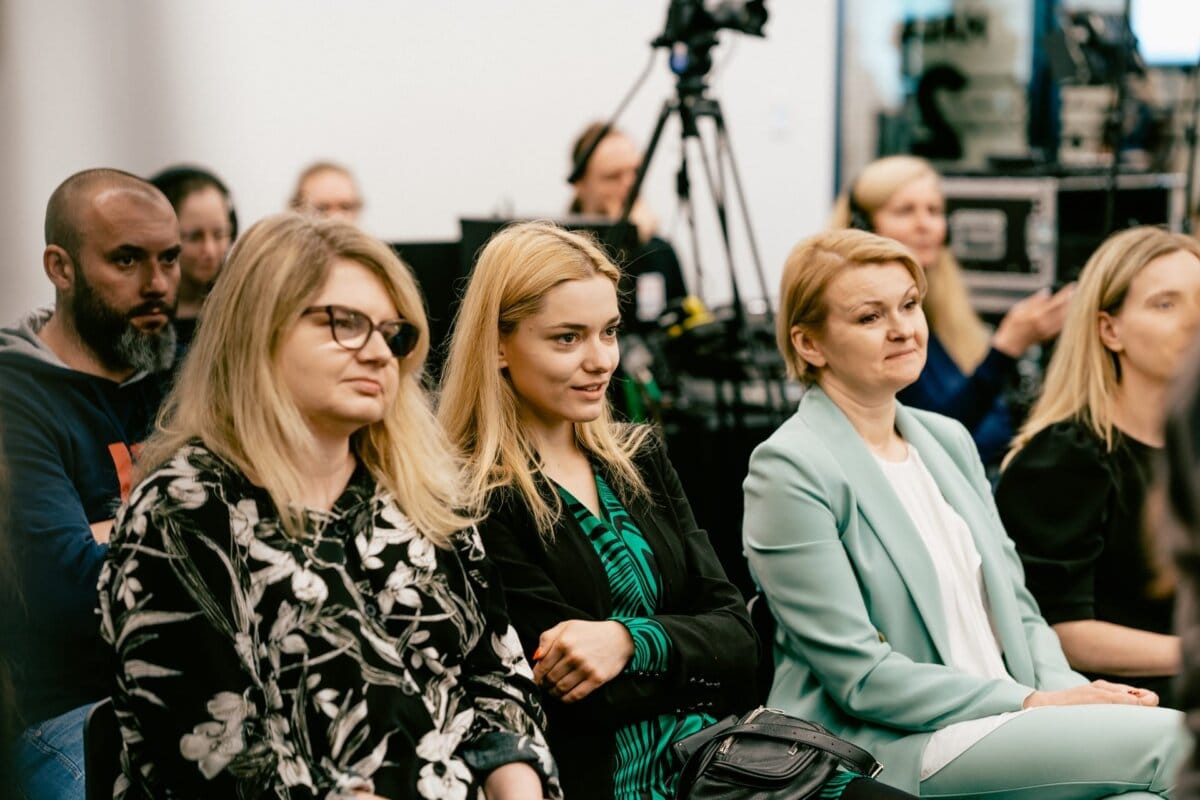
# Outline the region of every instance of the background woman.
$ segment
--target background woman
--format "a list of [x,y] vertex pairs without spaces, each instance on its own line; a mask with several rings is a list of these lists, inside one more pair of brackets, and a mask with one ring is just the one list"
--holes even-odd
[[179,166],[166,169],[151,178],[150,182],[166,195],[179,220],[181,242],[178,302],[174,323],[177,334],[177,345],[180,353],[186,352],[194,335],[197,321],[204,301],[223,264],[238,231],[237,219],[229,190],[219,178],[204,169],[188,166]]
[[144,477],[120,515],[99,586],[103,632],[120,660],[114,705],[123,730],[125,797],[311,797],[462,798],[478,782],[490,798],[559,796],[529,674],[477,535],[461,515],[458,468],[427,405],[418,381],[429,338],[420,296],[408,271],[385,246],[349,224],[282,215],[256,224],[240,242],[211,298],[197,340],[139,465]]
[[940,176],[929,162],[917,157],[904,155],[882,158],[868,165],[838,201],[832,223],[835,228],[855,227],[893,239],[908,247],[926,272],[928,287],[923,303],[930,330],[926,366],[919,379],[903,390],[898,398],[908,406],[936,411],[959,420],[971,431],[986,465],[998,464],[1012,437],[1014,423],[1004,400],[1004,390],[1014,376],[1016,361],[1033,345],[1054,337],[1062,326],[1070,290],[1037,293],[1015,304],[999,323],[994,333],[989,331],[972,308],[960,267],[946,243],[947,225]]
[[1154,690],[1170,705],[1172,676],[1179,672],[1180,646],[1172,626],[1173,598],[1149,595],[1155,574],[1147,539],[1141,535],[1144,503],[1162,445],[1167,387],[1194,338],[1200,318],[1200,242],[1148,226],[1117,233],[1100,247],[1085,266],[1065,326],[1048,369],[1043,392],[1017,438],[997,488],[996,500],[1004,525],[1013,538],[1024,563],[1027,584],[1058,635],[1071,666],[1086,673],[1131,680]]
[[[669,745],[727,714],[747,711],[752,704],[757,644],[738,591],[727,581],[704,531],[699,529],[664,449],[647,427],[618,424],[609,415],[604,391],[618,363],[617,269],[589,239],[540,222],[502,230],[485,248],[468,287],[453,340],[438,416],[467,453],[471,488],[487,518],[481,525],[482,537],[501,571],[512,616],[546,697],[554,750],[568,796],[580,798],[671,798],[679,767]],[[845,796],[874,796],[848,774],[829,790],[832,797],[849,781]]]
[[819,722],[875,753],[887,767],[882,779],[923,796],[1089,798],[1129,792],[1128,797],[1161,795],[1169,788],[1181,751],[1178,712],[1154,707],[1154,693],[1105,682],[1090,683],[1072,671],[1023,583],[1018,559],[996,516],[982,464],[966,430],[952,419],[899,405],[895,394],[922,374],[928,332],[921,304],[925,283],[920,263],[894,241],[859,231],[833,231],[802,242],[789,255],[782,280],[777,342],[792,374],[808,385],[796,414],[753,453],[746,483],[744,539],[750,566],[778,621],[775,679],[768,704]]

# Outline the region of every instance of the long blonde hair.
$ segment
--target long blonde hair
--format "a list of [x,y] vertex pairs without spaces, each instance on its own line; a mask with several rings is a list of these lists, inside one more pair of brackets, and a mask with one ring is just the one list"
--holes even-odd
[[[470,509],[483,515],[493,490],[514,485],[531,510],[541,535],[549,539],[562,506],[557,496],[539,491],[540,458],[519,413],[522,401],[498,363],[501,337],[514,331],[523,320],[539,312],[547,292],[565,281],[584,280],[600,274],[617,285],[621,273],[591,238],[543,221],[511,225],[493,236],[480,255],[456,318],[438,406],[439,420],[465,457]],[[606,404],[596,420],[573,425],[579,445],[606,465],[619,485],[614,488],[624,497],[649,491],[632,459],[649,434],[648,426],[616,423]]]
[[139,477],[166,462],[182,446],[194,438],[269,492],[288,534],[298,535],[303,529],[301,462],[314,446],[312,435],[279,375],[277,355],[284,338],[297,323],[306,304],[326,283],[336,258],[359,263],[381,279],[401,316],[418,327],[419,339],[414,351],[399,363],[399,388],[383,419],[359,429],[351,438],[351,449],[381,487],[392,495],[417,528],[439,546],[447,545],[449,535],[472,521],[461,513],[461,475],[451,447],[437,424],[419,378],[430,341],[421,296],[409,271],[387,246],[348,223],[288,213],[269,217],[254,225],[236,244],[206,304],[203,321],[177,381],[158,417],[156,430],[139,455]]
[[[936,264],[927,273],[928,287],[923,304],[929,327],[960,370],[967,374],[972,373],[985,358],[990,348],[990,333],[973,309],[963,277],[961,267],[948,247],[941,246]],[[830,224],[831,228],[851,228],[851,195],[856,206],[869,217],[885,205],[897,191],[913,182],[931,177],[940,181],[940,176],[931,163],[922,158],[908,155],[897,155],[882,158],[868,164],[836,201]]]
[[1004,460],[1003,467],[1039,432],[1058,422],[1074,419],[1089,427],[1111,450],[1113,443],[1113,404],[1120,377],[1117,356],[1102,343],[1099,333],[1100,312],[1119,313],[1134,277],[1153,260],[1180,251],[1190,252],[1200,258],[1200,243],[1190,237],[1149,226],[1139,226],[1108,237],[1087,261],[1081,273],[1039,397]]

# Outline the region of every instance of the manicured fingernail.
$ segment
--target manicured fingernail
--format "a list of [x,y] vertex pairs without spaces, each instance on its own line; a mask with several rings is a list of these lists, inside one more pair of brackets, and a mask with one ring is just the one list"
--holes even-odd
[[542,648],[539,646],[535,651],[532,657],[534,661],[540,660],[544,655]]

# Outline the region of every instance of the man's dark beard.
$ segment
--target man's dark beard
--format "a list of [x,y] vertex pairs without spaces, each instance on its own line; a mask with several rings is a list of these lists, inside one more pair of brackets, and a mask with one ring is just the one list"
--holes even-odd
[[165,369],[173,363],[176,346],[176,333],[171,322],[158,331],[142,331],[131,323],[132,317],[152,313],[165,313],[173,321],[174,308],[163,301],[147,301],[124,314],[106,304],[80,271],[76,270],[75,292],[70,309],[74,328],[82,343],[92,351],[106,368],[113,370],[156,371]]

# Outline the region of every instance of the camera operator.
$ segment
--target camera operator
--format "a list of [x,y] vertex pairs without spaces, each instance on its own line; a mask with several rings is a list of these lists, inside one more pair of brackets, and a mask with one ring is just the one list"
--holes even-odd
[[[576,166],[569,180],[574,189],[575,195],[568,209],[570,213],[616,220],[620,218],[623,205],[635,181],[643,157],[632,140],[622,132],[602,122],[592,122],[576,137],[571,150],[571,164]],[[639,246],[622,266],[628,280],[635,282],[638,308],[646,308],[656,313],[674,300],[680,300],[688,294],[677,255],[671,245],[657,235],[658,220],[639,197],[633,207],[628,220],[637,227]],[[629,324],[636,322],[635,309],[622,307],[622,317]],[[625,307],[632,302],[634,293],[630,291]]]

